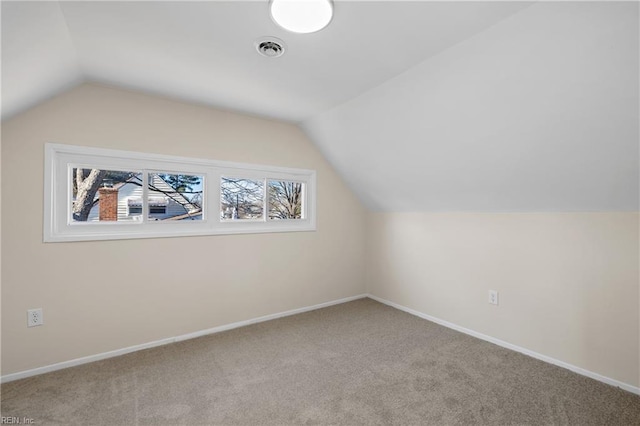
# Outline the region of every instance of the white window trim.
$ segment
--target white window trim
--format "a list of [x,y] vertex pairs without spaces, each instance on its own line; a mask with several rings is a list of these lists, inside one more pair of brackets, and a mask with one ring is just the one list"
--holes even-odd
[[[154,154],[59,144],[47,143],[45,147],[44,198],[44,215],[43,242],[54,242],[130,239],[258,233],[316,231],[316,172],[312,170],[288,168]],[[142,171],[144,182],[148,173],[156,171],[183,173],[191,173],[204,176],[205,180],[203,187],[204,210],[202,220],[194,221],[183,221],[170,223],[144,220],[128,223],[117,222],[109,223],[70,223],[71,193],[69,182],[69,165],[84,165],[111,170],[121,170]],[[304,182],[303,219],[271,220],[267,217],[259,221],[220,221],[220,178],[227,175],[264,179]]]

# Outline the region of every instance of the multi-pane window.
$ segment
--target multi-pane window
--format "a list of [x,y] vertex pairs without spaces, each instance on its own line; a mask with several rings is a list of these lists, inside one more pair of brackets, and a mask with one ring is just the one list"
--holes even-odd
[[304,183],[300,182],[282,180],[237,178],[222,176],[220,184],[221,191],[220,216],[222,221],[247,220],[272,220],[303,219],[303,213]]
[[[200,175],[106,170],[96,167],[72,167],[69,187],[73,190],[72,199],[71,222],[135,222],[152,221],[201,220],[203,215],[203,192],[204,176]],[[146,203],[144,199],[143,177],[147,174]]]
[[45,208],[44,241],[66,241],[246,233],[301,231],[315,230],[315,171],[233,163],[52,144],[47,144],[45,151]]

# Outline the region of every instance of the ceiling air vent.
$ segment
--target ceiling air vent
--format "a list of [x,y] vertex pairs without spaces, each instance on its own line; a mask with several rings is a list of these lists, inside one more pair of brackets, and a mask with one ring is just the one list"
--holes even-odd
[[268,38],[263,38],[256,42],[256,48],[258,52],[262,55],[266,57],[273,58],[279,57],[283,55],[285,50],[285,46],[283,41],[273,37]]

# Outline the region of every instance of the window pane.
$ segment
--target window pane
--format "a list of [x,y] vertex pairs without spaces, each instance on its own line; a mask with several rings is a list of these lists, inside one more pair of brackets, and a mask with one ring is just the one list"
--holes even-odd
[[299,182],[283,181],[272,181],[268,181],[269,201],[269,219],[275,220],[282,219],[302,219],[302,207],[303,183]]
[[73,168],[71,179],[72,194],[73,198],[72,205],[72,222],[105,222],[140,221],[142,216],[141,205],[134,206],[131,211],[128,199],[133,196],[141,197],[142,191],[142,173],[121,171]]
[[148,219],[154,221],[202,220],[203,214],[203,192],[204,176],[199,175],[161,173],[149,173],[148,192]]
[[259,220],[264,218],[264,181],[258,180],[222,177],[221,180],[221,210],[220,214],[221,220]]

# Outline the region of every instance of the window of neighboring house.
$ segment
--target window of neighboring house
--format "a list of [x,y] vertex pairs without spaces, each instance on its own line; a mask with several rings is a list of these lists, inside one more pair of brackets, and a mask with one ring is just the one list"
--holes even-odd
[[135,198],[129,198],[127,199],[128,213],[127,215],[131,217],[139,216],[141,220],[143,208],[142,202],[142,198],[138,197]]
[[152,204],[150,201],[149,208],[149,212],[150,216],[157,215],[166,215],[167,213],[167,206],[165,201],[165,204]]
[[[167,202],[165,199],[149,198],[149,219],[156,215],[167,215]],[[143,211],[142,199],[138,198],[128,199],[128,216],[141,216]]]
[[[44,241],[67,241],[245,233],[304,231],[315,230],[315,171],[243,164],[53,144],[47,144],[45,150],[45,208]],[[209,217],[208,211],[220,213]],[[219,182],[208,186],[207,182]]]

